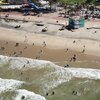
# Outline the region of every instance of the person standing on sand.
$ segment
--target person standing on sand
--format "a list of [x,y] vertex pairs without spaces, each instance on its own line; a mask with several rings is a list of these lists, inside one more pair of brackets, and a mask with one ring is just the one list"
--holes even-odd
[[64,51],[67,52],[68,52],[69,49],[68,48]]
[[75,53],[74,55],[70,60],[70,62],[73,61],[75,62],[77,60],[76,55]]
[[85,45],[82,46],[85,48]]
[[28,41],[27,35],[25,35],[25,38],[24,43],[27,43]]
[[74,63],[76,60],[76,54],[74,54],[73,59]]
[[15,47],[19,46],[19,43],[17,43],[16,42]]
[[5,43],[8,44],[8,42]]
[[83,54],[85,51],[85,49],[83,49],[82,52]]
[[77,42],[75,41],[74,39],[73,43]]
[[71,63],[72,59],[72,57],[70,60]]
[[27,46],[25,46],[24,49],[27,49]]
[[65,66],[63,67],[67,68],[70,66],[68,64]]
[[43,42],[43,47],[47,46],[46,45],[46,42],[44,40]]
[[34,45],[34,44],[35,43],[31,44]]

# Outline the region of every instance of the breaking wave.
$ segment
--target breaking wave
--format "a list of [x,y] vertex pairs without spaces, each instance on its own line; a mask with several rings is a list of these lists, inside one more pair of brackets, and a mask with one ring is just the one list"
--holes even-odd
[[46,100],[45,97],[41,96],[38,94],[36,94],[33,92],[28,91],[23,89],[20,89],[15,91],[16,93],[16,97],[14,97],[14,100],[22,100],[22,98],[26,100]]
[[[29,86],[33,84],[34,90],[36,87],[41,89],[38,89],[42,91],[42,92],[45,91],[45,92],[58,86],[65,82],[67,82],[71,80],[73,78],[84,78],[89,79],[100,80],[100,71],[99,69],[81,68],[74,68],[72,67],[66,68],[56,65],[53,63],[49,61],[39,60],[32,59],[21,57],[9,57],[0,55],[0,69],[3,74],[1,75],[0,73],[0,93],[8,91],[15,91],[13,92],[17,95],[11,97],[13,97],[13,100],[21,100],[22,97],[26,99],[27,100],[46,100],[45,97],[41,96],[40,94],[36,94],[36,92],[31,90],[26,89],[28,88],[23,88],[23,83],[25,86],[29,85]],[[5,79],[1,77],[4,76],[9,78],[7,79]],[[10,73],[15,73],[13,74],[8,74]],[[22,87],[21,88],[21,89],[18,88]],[[3,73],[6,72],[8,73]],[[4,100],[3,98],[2,100]]]
[[10,79],[4,79],[0,78],[0,93],[7,91],[12,91],[21,86],[24,82],[16,80]]

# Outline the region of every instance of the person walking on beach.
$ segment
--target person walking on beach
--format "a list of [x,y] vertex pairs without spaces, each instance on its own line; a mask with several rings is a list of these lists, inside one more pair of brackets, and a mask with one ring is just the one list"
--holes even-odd
[[27,43],[28,41],[27,35],[25,35],[25,38],[24,43]]
[[68,52],[69,49],[68,48],[64,51],[67,52]]
[[76,60],[76,55],[74,54],[73,59],[74,63]]
[[82,52],[83,54],[85,51],[85,49],[83,49]]
[[46,42],[44,40],[43,42],[43,47],[47,46],[46,45]]
[[68,64],[63,67],[67,68],[69,67],[69,66]]
[[75,53],[74,55],[70,60],[70,62],[73,61],[75,62],[77,59]]
[[73,43],[77,42],[75,41],[74,39]]

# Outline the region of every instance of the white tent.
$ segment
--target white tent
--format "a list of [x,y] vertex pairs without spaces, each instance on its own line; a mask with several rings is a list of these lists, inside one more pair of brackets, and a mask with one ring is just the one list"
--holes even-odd
[[42,5],[46,5],[50,3],[48,1],[41,0],[39,1]]

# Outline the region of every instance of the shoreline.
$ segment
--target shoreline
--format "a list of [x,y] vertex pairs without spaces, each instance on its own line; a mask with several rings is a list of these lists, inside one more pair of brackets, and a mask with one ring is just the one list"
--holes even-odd
[[[1,50],[0,51],[0,55],[15,57],[23,57],[35,59],[42,60],[50,61],[54,63],[63,67],[67,65],[68,63],[69,67],[82,68],[92,68],[96,69],[94,68],[100,69],[100,57],[94,56],[89,55],[78,52],[79,51],[70,50],[66,52],[66,49],[49,49],[45,47],[41,44],[42,45],[38,46],[34,43],[34,46],[32,43],[31,45],[26,43],[19,43],[18,47],[17,45],[16,47],[16,43],[18,43],[18,41],[15,42],[11,41],[4,40],[0,40],[0,48],[2,48],[3,49],[4,46],[4,49],[5,50]],[[73,55],[76,55],[77,60],[75,61],[70,61],[71,57],[73,57]]]

